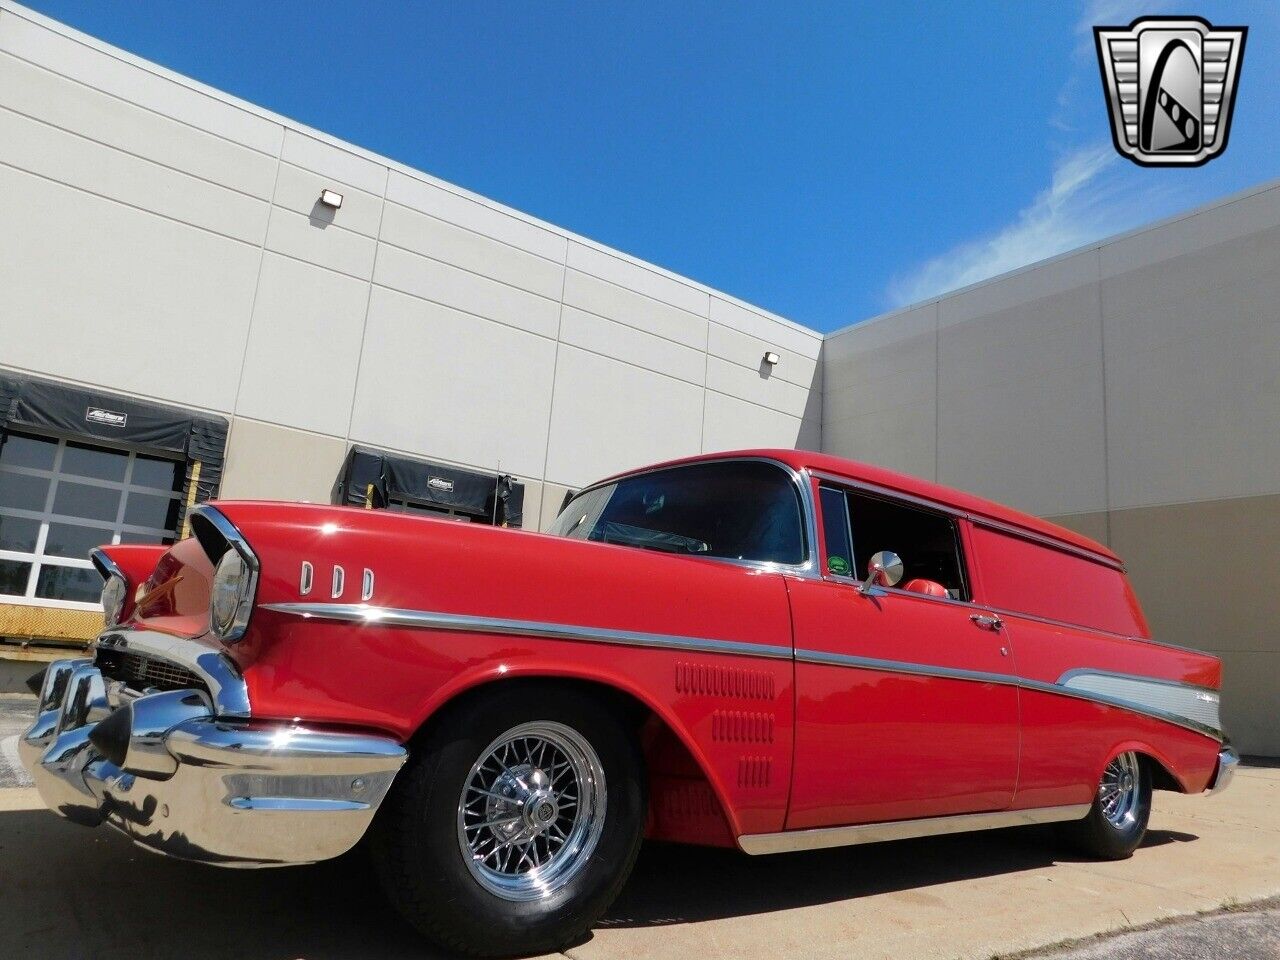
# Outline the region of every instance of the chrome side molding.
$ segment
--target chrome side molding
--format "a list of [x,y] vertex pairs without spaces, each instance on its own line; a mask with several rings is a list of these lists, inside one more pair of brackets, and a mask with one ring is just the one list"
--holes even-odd
[[1089,814],[1090,804],[1073,805],[982,813],[790,831],[766,834],[742,835],[737,838],[740,848],[748,854],[757,855],[802,851],[1001,828],[1080,820]]
[[303,618],[339,621],[376,626],[388,626],[458,632],[502,634],[642,647],[651,647],[791,660],[793,650],[788,646],[778,646],[709,638],[620,630],[571,624],[496,618],[422,610],[380,607],[362,604],[321,603],[271,603],[262,605],[262,609]]

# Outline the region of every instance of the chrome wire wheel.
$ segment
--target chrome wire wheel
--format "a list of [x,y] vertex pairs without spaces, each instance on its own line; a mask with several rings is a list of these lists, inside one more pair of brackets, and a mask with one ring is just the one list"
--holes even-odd
[[1141,776],[1140,763],[1135,752],[1126,752],[1113,759],[1105,769],[1099,786],[1098,797],[1099,806],[1105,819],[1116,828],[1125,829],[1134,823],[1141,796]]
[[604,823],[606,788],[603,766],[591,744],[571,727],[552,721],[533,721],[511,728],[489,743],[469,772],[457,807],[457,835],[461,853],[472,875],[489,892],[510,901],[532,901],[547,897],[570,881],[587,864],[599,840]]

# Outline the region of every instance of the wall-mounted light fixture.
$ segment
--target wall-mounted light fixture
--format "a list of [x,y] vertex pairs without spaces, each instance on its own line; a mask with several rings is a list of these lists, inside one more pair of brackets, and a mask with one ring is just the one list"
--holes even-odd
[[773,366],[779,363],[780,359],[779,355],[774,352],[766,352],[763,358],[763,362],[769,366]]
[[335,210],[340,208],[343,202],[343,195],[332,190],[328,189],[324,189],[321,194],[319,202],[323,205],[331,208]]

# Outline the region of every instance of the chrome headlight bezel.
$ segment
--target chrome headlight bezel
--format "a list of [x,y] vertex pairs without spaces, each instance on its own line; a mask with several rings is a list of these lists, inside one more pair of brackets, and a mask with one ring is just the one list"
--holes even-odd
[[219,559],[210,583],[209,615],[211,631],[222,641],[231,642],[240,638],[246,630],[252,609],[256,582],[256,568],[234,546],[230,545]]
[[122,615],[128,594],[128,584],[125,578],[117,573],[110,573],[104,580],[100,596],[100,601],[103,609],[106,627],[115,626],[121,622]]

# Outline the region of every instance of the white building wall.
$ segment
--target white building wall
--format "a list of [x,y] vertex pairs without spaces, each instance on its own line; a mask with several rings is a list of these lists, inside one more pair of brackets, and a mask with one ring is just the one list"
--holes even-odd
[[[361,443],[487,471],[500,468],[527,482],[526,522],[545,525],[566,488],[651,460],[741,445],[817,446],[820,441],[819,334],[681,278],[190,81],[3,0],[0,4],[0,190],[9,204],[0,243],[0,366],[202,409],[231,419],[224,495],[325,498],[347,445]],[[336,214],[316,202],[325,187],[344,194]],[[766,350],[783,356],[776,371],[760,366]]]

